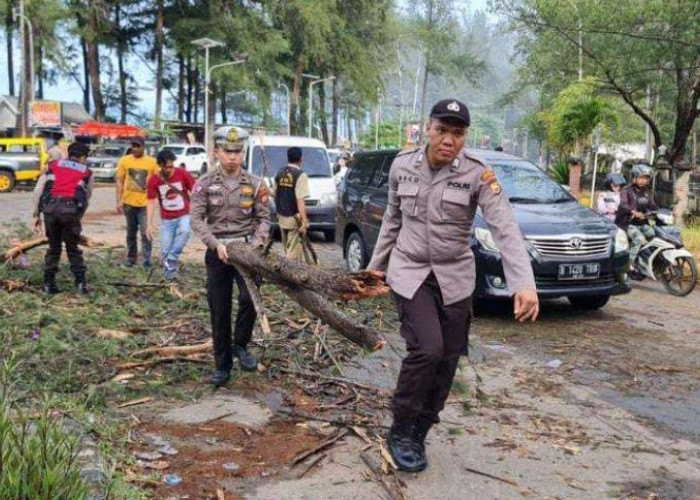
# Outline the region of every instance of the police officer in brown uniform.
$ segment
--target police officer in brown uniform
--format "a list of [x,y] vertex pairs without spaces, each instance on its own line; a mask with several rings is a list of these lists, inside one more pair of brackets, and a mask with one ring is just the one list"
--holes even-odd
[[[227,244],[233,241],[244,241],[255,247],[264,245],[269,231],[269,223],[268,193],[259,178],[242,169],[247,131],[235,127],[221,127],[215,131],[215,156],[219,166],[201,177],[194,186],[191,197],[191,228],[207,247],[205,258],[207,273],[207,295],[210,311],[216,371],[210,382],[218,387],[229,381],[233,363],[233,355],[239,359],[242,369],[253,372],[257,367],[257,360],[247,349],[257,317],[253,302],[243,277],[234,266],[228,264]],[[239,289],[238,308],[232,342],[232,299],[234,280]]]
[[433,107],[427,130],[428,147],[403,150],[394,160],[390,172],[388,203],[378,240],[368,268],[386,279],[396,297],[402,332],[409,353],[403,361],[392,403],[394,421],[388,435],[389,450],[398,467],[408,471],[421,471],[427,466],[424,442],[430,427],[439,421],[438,414],[444,407],[457,367],[460,354],[467,347],[475,274],[474,256],[468,243],[475,212],[479,206],[501,252],[507,283],[515,298],[515,317],[520,321],[535,320],[540,310],[530,260],[508,201],[493,171],[463,150],[470,118],[467,106],[457,100],[442,100]]

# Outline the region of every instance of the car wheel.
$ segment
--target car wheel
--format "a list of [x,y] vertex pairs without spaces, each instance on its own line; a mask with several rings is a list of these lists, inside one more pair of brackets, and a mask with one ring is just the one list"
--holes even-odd
[[0,171],[0,192],[11,192],[15,185],[15,180],[14,176],[11,172],[2,170],[4,171]]
[[201,167],[200,170],[200,175],[203,175],[207,173],[208,169],[208,164],[205,162],[204,162]]
[[610,296],[608,295],[595,295],[593,296],[575,296],[567,297],[572,306],[577,309],[590,311],[599,309],[603,307],[608,303]]
[[328,242],[334,242],[335,240],[335,231],[336,230],[333,229],[329,230],[325,230],[323,231],[325,239]]
[[346,263],[347,267],[350,272],[358,272],[364,269],[368,262],[368,257],[362,237],[359,232],[353,232],[347,239],[345,247]]

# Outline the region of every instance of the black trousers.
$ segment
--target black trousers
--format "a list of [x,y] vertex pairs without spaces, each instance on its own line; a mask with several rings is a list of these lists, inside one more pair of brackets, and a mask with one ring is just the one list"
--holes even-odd
[[422,418],[437,423],[449,393],[462,351],[467,348],[471,314],[471,297],[447,306],[443,304],[440,288],[435,276],[431,273],[411,300],[395,295],[397,301],[401,328],[400,332],[406,343],[408,354],[403,361],[392,403],[395,420]]
[[82,212],[77,207],[73,199],[52,199],[43,210],[45,230],[49,243],[49,247],[46,253],[44,270],[45,282],[52,282],[59,268],[62,246],[65,245],[72,273],[79,279],[84,279],[86,268],[82,250],[78,247],[82,228],[81,223]]
[[[209,249],[205,253],[205,261],[207,272],[207,296],[210,313],[216,369],[223,371],[230,371],[233,365],[232,350],[232,326],[231,322],[233,290],[234,280],[239,288],[238,307],[233,334],[233,341],[235,345],[245,347],[249,343],[257,316],[252,299],[243,277],[236,268],[221,261],[215,252]],[[259,278],[255,282],[259,287]]]
[[147,238],[146,228],[147,207],[137,207],[124,204],[124,208],[123,206],[127,225],[127,260],[135,264],[137,260],[137,237],[140,233],[142,254],[144,262],[150,262],[151,259],[152,247],[151,241]]

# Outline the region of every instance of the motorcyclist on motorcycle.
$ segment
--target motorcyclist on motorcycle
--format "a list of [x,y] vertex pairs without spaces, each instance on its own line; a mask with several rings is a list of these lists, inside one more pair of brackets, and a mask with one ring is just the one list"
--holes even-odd
[[620,192],[622,187],[626,182],[623,176],[618,173],[608,173],[605,178],[606,191],[600,193],[597,198],[596,205],[597,212],[612,221],[615,221],[620,202]]
[[620,203],[615,222],[618,226],[627,231],[630,241],[630,257],[632,270],[636,258],[641,248],[647,241],[655,236],[654,230],[649,223],[648,212],[658,210],[658,206],[654,200],[653,195],[649,186],[653,172],[650,166],[639,164],[632,168],[633,183],[620,191]]

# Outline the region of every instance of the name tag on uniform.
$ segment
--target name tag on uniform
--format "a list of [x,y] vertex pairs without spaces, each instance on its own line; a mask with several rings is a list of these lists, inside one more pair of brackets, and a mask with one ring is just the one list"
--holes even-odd
[[399,174],[398,179],[399,183],[411,183],[416,184],[420,182],[420,178],[418,176],[407,174]]
[[472,188],[471,187],[470,183],[453,181],[448,181],[447,183],[447,187],[449,188],[458,189],[469,190]]
[[208,191],[214,193],[216,193],[222,191],[223,187],[224,186],[217,184],[212,185],[208,186]]

